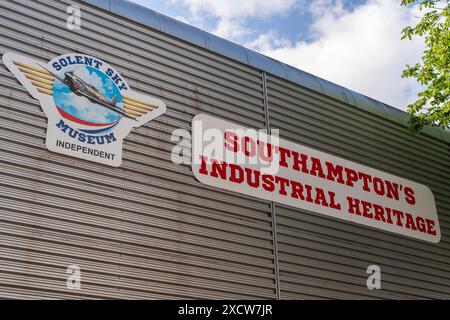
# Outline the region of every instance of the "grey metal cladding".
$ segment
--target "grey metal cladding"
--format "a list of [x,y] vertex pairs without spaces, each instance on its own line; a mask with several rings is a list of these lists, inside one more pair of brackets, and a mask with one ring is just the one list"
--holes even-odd
[[[288,80],[294,82],[292,83],[297,83],[301,82],[303,86],[312,90],[323,93],[324,91],[321,81],[316,77],[306,72],[296,69],[290,67],[286,67],[287,73],[287,78]],[[276,75],[276,74],[271,73],[271,74]]]
[[[127,1],[115,0],[110,0],[109,3],[110,11],[115,14],[120,15],[124,12],[126,12],[133,16],[133,21],[146,25],[154,29],[161,31],[161,21],[162,15],[156,12],[152,11],[150,12],[153,14],[149,14],[150,11],[145,8]],[[102,5],[102,9],[106,6]]]
[[[276,295],[270,204],[266,202],[206,187],[195,180],[189,166],[172,164],[171,151],[175,143],[171,141],[172,130],[179,128],[190,129],[192,116],[204,112],[252,127],[265,128],[261,72],[252,68],[153,30],[129,20],[112,15],[107,11],[74,1],[14,1],[0,0],[0,54],[12,51],[46,61],[59,54],[77,51],[96,56],[108,62],[122,74],[134,90],[161,98],[168,106],[168,113],[131,132],[124,144],[124,160],[121,168],[112,168],[49,152],[45,148],[46,119],[39,106],[4,66],[0,64],[0,295],[4,298],[74,298],[221,299],[274,299]],[[82,30],[72,32],[65,27],[67,4],[80,4],[83,11]],[[82,291],[73,291],[66,288],[66,268],[73,264],[80,265],[82,272]],[[121,4],[111,3],[113,10]]]
[[[425,299],[429,298],[446,299],[450,298],[450,172],[448,143],[427,136],[411,137],[400,125],[383,120],[379,122],[380,117],[318,95],[277,77],[268,76],[268,98],[271,128],[280,128],[280,137],[330,153],[428,185],[434,193],[441,226],[442,238],[440,243],[435,245],[345,222],[317,214],[280,205],[276,205],[280,286],[282,299],[298,299],[302,298],[321,299],[339,298],[348,299]],[[380,266],[382,271],[382,290],[368,290],[365,286],[367,267],[373,264]]]
[[[125,140],[123,165],[117,169],[48,152],[45,146],[46,119],[39,106],[4,66],[0,63],[0,298],[107,298],[140,299],[213,298],[273,299],[277,297],[275,273],[279,272],[281,299],[355,299],[450,298],[450,177],[448,136],[443,130],[427,129],[431,134],[409,135],[404,128],[405,113],[324,80],[228,42],[174,20],[122,0],[56,1],[0,0],[0,54],[13,51],[46,61],[59,54],[76,51],[96,56],[109,63],[123,75],[134,90],[161,98],[169,106],[166,114],[133,131]],[[442,233],[441,243],[435,245],[332,219],[309,212],[276,205],[276,229],[272,224],[270,203],[234,193],[211,188],[196,182],[188,165],[174,165],[170,157],[174,144],[171,140],[172,130],[179,128],[190,130],[192,116],[205,112],[252,128],[265,128],[268,119],[271,129],[278,128],[283,138],[302,144],[428,185],[435,196]],[[71,32],[65,26],[65,12],[67,4],[80,4],[83,10],[82,30]],[[366,287],[366,267],[377,263],[382,269],[382,290],[369,291]],[[66,289],[66,267],[73,264],[82,267],[82,291]],[[279,270],[275,270],[274,238],[277,242]],[[265,93],[268,98],[269,120],[264,107]],[[264,92],[263,79],[267,76],[268,91]]]
[[204,35],[198,32],[195,27],[188,25],[183,25],[177,22],[177,20],[162,19],[161,22],[162,23],[161,27],[161,31],[165,33],[173,35],[174,34],[179,34],[185,32],[185,38],[184,40],[197,46],[205,48],[206,46],[206,41]]
[[[240,62],[277,76],[313,90],[317,91],[341,101],[353,105],[366,111],[380,115],[394,122],[405,125],[408,118],[406,113],[375,100],[367,97],[348,89],[325,80],[246,48],[164,15],[158,13],[152,10],[124,0],[80,0],[104,9],[109,7],[111,12],[143,24],[154,29],[165,32],[179,39],[192,43]],[[435,127],[428,127],[423,131],[429,135],[450,142],[450,131]]]
[[243,63],[248,63],[248,58],[246,52],[243,48],[234,43],[217,37],[211,34],[204,33],[206,45],[206,49],[210,50],[214,52],[219,52],[224,56],[228,57],[236,61]]

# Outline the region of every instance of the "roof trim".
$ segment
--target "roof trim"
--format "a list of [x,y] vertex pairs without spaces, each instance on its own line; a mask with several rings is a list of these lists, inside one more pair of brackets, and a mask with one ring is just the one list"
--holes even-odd
[[[259,53],[172,18],[161,14],[137,4],[124,0],[80,0],[82,1],[128,19],[195,45],[237,61],[315,91],[344,102],[402,125],[406,124],[408,120],[407,113],[398,109],[333,83],[281,62]],[[450,143],[450,130],[445,130],[438,127],[427,126],[423,129],[423,133],[443,141]]]

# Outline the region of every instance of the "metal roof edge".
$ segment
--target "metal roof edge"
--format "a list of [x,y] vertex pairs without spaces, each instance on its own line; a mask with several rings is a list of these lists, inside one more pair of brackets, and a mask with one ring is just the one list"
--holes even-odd
[[[264,55],[180,21],[164,15],[143,6],[124,0],[79,0],[81,1],[157,30],[198,46],[279,77],[334,98],[402,125],[406,124],[408,120],[407,113],[386,104],[313,75]],[[424,133],[440,140],[450,143],[450,130],[429,126],[424,128]]]

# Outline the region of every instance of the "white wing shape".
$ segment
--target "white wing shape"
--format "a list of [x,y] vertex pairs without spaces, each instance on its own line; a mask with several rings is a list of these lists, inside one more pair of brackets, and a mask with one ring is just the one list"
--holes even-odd
[[33,98],[40,100],[41,95],[53,95],[53,85],[56,78],[51,73],[44,69],[39,64],[42,62],[23,56],[13,53],[5,53],[2,58],[3,61],[8,68],[19,81],[29,92]]
[[161,100],[150,97],[137,93],[133,91],[133,92],[123,96],[124,111],[138,122],[134,127],[138,127],[157,117],[162,114],[166,111],[166,105]]

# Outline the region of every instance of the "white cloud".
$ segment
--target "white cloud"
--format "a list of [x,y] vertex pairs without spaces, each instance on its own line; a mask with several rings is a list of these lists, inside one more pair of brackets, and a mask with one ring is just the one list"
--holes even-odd
[[243,21],[235,18],[222,17],[219,21],[216,28],[213,32],[217,36],[225,38],[229,40],[237,40],[251,33],[251,30],[245,28],[242,24]]
[[[349,9],[350,0],[166,0],[162,1],[185,8],[186,13],[178,18],[229,40],[237,42],[284,62],[343,86],[402,109],[409,103],[415,100],[420,89],[419,85],[412,79],[402,79],[401,74],[405,64],[413,64],[419,60],[424,48],[422,40],[409,41],[400,39],[402,27],[414,24],[423,13],[419,13],[417,7],[401,7],[398,0],[368,0],[362,4],[358,4]],[[295,40],[284,35],[285,30],[269,29],[262,34],[256,32],[255,21],[263,19],[267,22],[271,19],[283,19],[283,14],[295,12],[302,16],[306,11],[313,21],[309,27],[307,39]],[[151,0],[131,0],[148,4]],[[306,30],[299,30],[298,34],[304,34]]]
[[102,78],[97,74],[88,72],[87,68],[83,67],[77,67],[70,69],[71,68],[66,69],[69,70],[73,71],[75,75],[82,79],[85,82],[97,88],[103,88],[104,86]]
[[285,11],[292,7],[297,0],[225,0],[227,1],[219,0],[172,0],[172,2],[179,2],[185,5],[194,13],[207,13],[217,17],[224,17],[233,18],[255,16],[261,17],[262,16],[268,16]]
[[292,45],[290,40],[281,36],[278,32],[272,30],[266,33],[261,34],[255,39],[244,44],[246,45],[244,46],[255,49],[258,51],[266,52],[264,51],[270,52],[277,48],[282,48],[291,47]]
[[415,23],[419,14],[416,8],[410,8],[400,7],[398,0],[371,0],[351,11],[345,9],[340,0],[335,1],[327,0],[314,0],[309,9],[314,18],[310,31],[313,37],[313,41],[307,42],[302,41],[280,47],[280,40],[272,32],[258,37],[250,46],[274,58],[331,81],[402,109],[410,102],[414,101],[420,88],[414,80],[401,79],[401,73],[406,63],[413,64],[419,60],[424,47],[420,40],[412,41],[400,40],[401,31],[404,27]]
[[172,3],[180,3],[188,7],[193,16],[187,20],[199,27],[203,24],[205,16],[219,18],[216,28],[211,32],[217,35],[225,38],[229,40],[239,41],[243,37],[250,34],[252,31],[244,27],[245,19],[249,17],[267,17],[287,11],[300,1],[298,0],[171,0]]

